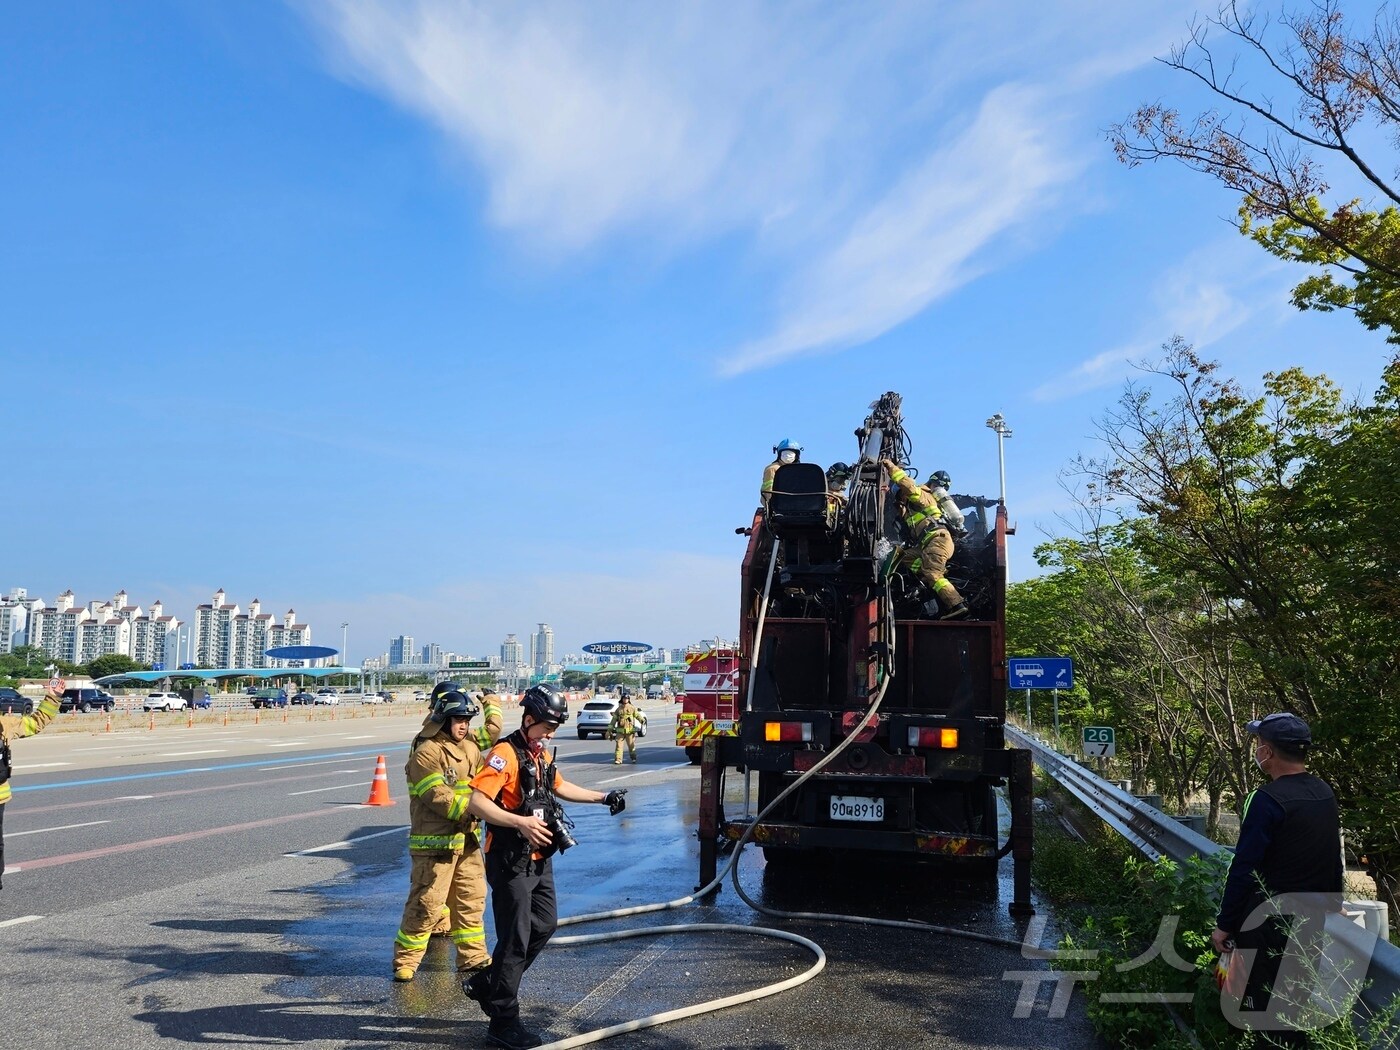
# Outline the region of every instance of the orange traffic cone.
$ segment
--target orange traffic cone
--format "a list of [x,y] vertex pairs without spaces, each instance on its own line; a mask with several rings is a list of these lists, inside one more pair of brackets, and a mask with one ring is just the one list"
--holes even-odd
[[377,758],[376,767],[369,797],[365,805],[370,806],[391,806],[397,803],[389,797],[388,780],[385,756],[381,755]]

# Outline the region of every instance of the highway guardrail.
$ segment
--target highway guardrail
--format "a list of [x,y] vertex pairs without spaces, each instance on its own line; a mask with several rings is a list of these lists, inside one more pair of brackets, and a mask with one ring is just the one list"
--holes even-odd
[[[1011,744],[1031,750],[1035,763],[1090,810],[1152,860],[1166,857],[1179,863],[1193,856],[1209,856],[1228,849],[1204,836],[1096,774],[1041,741],[1008,724],[1004,729]],[[1400,949],[1341,915],[1328,915],[1325,929],[1341,946],[1346,958],[1359,972],[1361,960],[1367,961],[1366,986],[1360,993],[1357,1010],[1364,1020],[1377,1014],[1400,993]]]

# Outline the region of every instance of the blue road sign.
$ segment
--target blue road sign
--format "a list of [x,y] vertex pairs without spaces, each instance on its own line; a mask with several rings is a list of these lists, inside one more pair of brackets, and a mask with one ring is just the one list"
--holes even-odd
[[152,664],[152,671],[161,671],[165,670],[165,664],[160,662],[156,662]]
[[1047,657],[1027,657],[1008,659],[1008,689],[1070,689],[1073,685],[1073,662],[1071,658]]

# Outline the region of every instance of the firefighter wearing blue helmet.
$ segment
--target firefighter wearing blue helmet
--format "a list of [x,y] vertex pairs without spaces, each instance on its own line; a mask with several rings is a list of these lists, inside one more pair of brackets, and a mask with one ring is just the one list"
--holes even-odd
[[773,447],[774,459],[765,469],[760,490],[761,505],[766,509],[772,494],[775,476],[780,467],[791,463],[800,462],[802,447],[788,438],[783,438]]

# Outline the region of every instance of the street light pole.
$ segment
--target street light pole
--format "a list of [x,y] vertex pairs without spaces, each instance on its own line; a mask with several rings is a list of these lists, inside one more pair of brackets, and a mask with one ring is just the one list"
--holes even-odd
[[341,624],[343,637],[342,639],[341,666],[343,667],[347,665],[348,632],[349,622],[344,622]]
[[999,469],[1000,477],[1000,498],[1002,506],[1006,507],[1006,490],[1004,444],[1005,439],[1011,438],[1013,434],[1001,413],[997,413],[986,420],[986,426],[991,429],[997,434],[998,440]]

